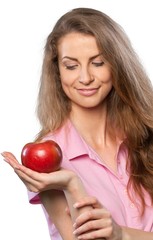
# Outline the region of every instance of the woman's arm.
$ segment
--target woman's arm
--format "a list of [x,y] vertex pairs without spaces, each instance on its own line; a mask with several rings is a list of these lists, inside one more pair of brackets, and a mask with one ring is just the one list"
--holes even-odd
[[87,197],[81,199],[77,202],[73,206],[78,209],[88,205],[94,207],[88,212],[83,213],[78,217],[76,218],[75,227],[75,234],[83,240],[91,239],[95,239],[95,237],[99,237],[99,238],[105,235],[106,239],[109,240],[153,240],[153,232],[147,232],[140,230],[135,229],[126,227],[122,227],[115,223],[115,221],[111,218],[111,214],[100,204],[98,200],[94,197],[87,196]]
[[[133,229],[130,229],[125,227],[121,228],[112,218],[110,213],[94,198],[87,196],[87,195],[82,183],[78,177],[74,172],[68,170],[62,169],[58,171],[47,174],[43,173],[38,173],[19,164],[15,157],[10,153],[4,153],[3,156],[7,162],[11,165],[19,177],[24,183],[30,192],[31,191],[40,193],[41,200],[49,215],[53,219],[63,238],[64,239],[74,240],[75,239],[97,239],[118,240],[153,240],[153,233],[150,233]],[[70,211],[70,216],[65,213],[66,206],[68,206]],[[73,226],[75,231],[73,236]],[[62,217],[64,221],[60,221]],[[52,190],[54,194],[52,195]]]
[[[73,206],[75,199],[78,199],[78,196],[85,196],[85,192],[82,192],[82,194],[77,193],[77,197],[75,197],[75,194],[69,195],[68,193],[67,200],[63,191],[55,190],[49,190],[47,191],[40,192],[39,195],[42,203],[51,219],[55,225],[59,232],[62,237],[63,240],[67,240],[76,239],[78,238],[73,234],[74,228],[73,229],[74,219],[78,216],[85,211],[89,210],[91,206],[86,206],[83,208],[79,209],[75,209]],[[69,210],[69,214],[66,210],[67,207]]]
[[[77,176],[74,175],[67,187],[68,188],[63,191],[55,190],[51,190],[40,192],[39,194],[41,201],[47,212],[50,217],[61,235],[63,240],[66,240],[77,239],[77,236],[73,234],[74,229],[73,225],[76,218],[77,217],[81,214],[86,211],[88,211],[93,207],[89,206],[85,206],[82,208],[77,209],[73,207],[74,203],[80,199],[81,198],[87,196],[86,192],[80,180]],[[66,208],[70,209],[69,210],[69,214],[67,213]]]
[[123,240],[153,240],[153,232],[147,232],[140,230],[134,229],[132,228],[122,227],[123,233]]
[[[76,202],[86,197],[87,199],[87,194],[81,181],[77,175],[73,172],[65,169],[61,169],[57,171],[50,173],[39,173],[27,168],[19,163],[13,154],[9,152],[4,152],[3,156],[6,162],[8,162],[18,176],[26,186],[28,190],[34,192],[39,193],[43,204],[47,211],[49,215],[55,223],[61,235],[64,240],[85,239],[92,239],[96,240],[100,239],[121,240],[121,229],[112,219],[110,213],[103,208],[99,209],[102,213],[102,217],[98,215],[94,211],[92,204],[85,204],[81,206],[77,207],[73,204]],[[98,227],[100,229],[100,233],[92,229],[92,224],[90,224],[90,217],[95,221],[97,217],[101,220],[103,217],[103,220]],[[70,216],[65,216],[67,218],[63,218],[62,214],[66,206],[68,206],[70,211]],[[54,191],[53,198],[51,196],[52,190]],[[77,225],[81,219],[82,223],[79,225],[81,226]],[[81,236],[83,234],[87,234],[87,237]],[[64,195],[60,194],[62,190]],[[91,216],[93,212],[95,216]],[[61,221],[61,216],[64,221]],[[97,229],[97,224],[94,223]],[[74,227],[75,232],[72,231]],[[56,216],[56,212],[58,213]]]
[[67,202],[64,194],[63,191],[57,190],[47,190],[49,191],[41,192],[39,195],[42,203],[48,214],[58,230],[63,240],[71,239],[75,239],[75,237],[73,234],[73,229],[71,217],[65,210],[67,207]]
[[[76,209],[72,205],[81,198],[87,195],[82,183],[78,177],[73,172],[68,170],[62,169],[58,171],[47,174],[45,173],[38,173],[21,165],[17,160],[14,155],[9,152],[6,152],[2,154],[5,159],[5,161],[9,163],[19,177],[26,186],[28,190],[34,192],[38,192],[40,196],[42,203],[46,210],[48,214],[53,221],[60,233],[63,239],[67,239],[71,240],[76,239],[75,235],[73,233],[73,226],[74,220],[78,215],[84,211],[91,209],[90,205],[82,208]],[[70,215],[65,212],[66,207],[69,207]]]

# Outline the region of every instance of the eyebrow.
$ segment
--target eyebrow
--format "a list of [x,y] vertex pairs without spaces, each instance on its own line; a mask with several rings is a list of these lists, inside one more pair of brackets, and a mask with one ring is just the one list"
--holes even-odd
[[[77,58],[70,57],[68,56],[64,56],[62,59],[62,60],[66,58],[70,60],[78,61],[77,60]],[[95,55],[89,58],[89,60],[92,60],[96,58],[97,57],[101,56],[103,54],[101,53],[96,55]]]

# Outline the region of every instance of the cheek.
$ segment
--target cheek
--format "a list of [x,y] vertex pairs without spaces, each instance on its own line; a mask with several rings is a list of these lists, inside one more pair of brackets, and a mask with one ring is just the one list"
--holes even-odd
[[74,73],[62,73],[61,76],[61,83],[64,89],[64,87],[68,87],[66,88],[73,86],[73,82],[74,84],[76,77],[75,79]]
[[101,69],[101,72],[100,70],[98,74],[99,76],[99,80],[100,78],[103,83],[107,83],[111,81],[112,83],[112,74],[109,66],[108,65],[104,65]]
[[65,79],[62,78],[61,80],[61,84],[63,88],[64,90],[64,88],[68,88],[70,84],[68,79],[64,78]]
[[103,83],[107,83],[111,82],[112,84],[112,76],[110,72],[106,71],[107,72],[103,73],[102,77],[103,75],[102,80]]
[[61,79],[61,85],[63,90],[68,97],[69,93],[68,95],[70,88],[70,86],[69,81],[66,79]]
[[110,79],[106,82],[105,81],[106,88],[108,92],[111,91],[111,90],[113,86],[112,82],[112,78],[108,78]]

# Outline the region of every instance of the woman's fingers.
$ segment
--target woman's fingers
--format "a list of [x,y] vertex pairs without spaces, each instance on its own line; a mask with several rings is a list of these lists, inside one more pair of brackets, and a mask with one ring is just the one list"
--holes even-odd
[[19,177],[23,181],[26,183],[27,182],[26,186],[29,186],[29,184],[33,186],[37,189],[38,192],[51,189],[63,189],[63,181],[66,181],[66,178],[68,178],[68,174],[66,173],[69,171],[64,172],[66,171],[61,170],[49,173],[39,173],[32,170],[21,165],[20,166],[17,170],[16,168],[15,171]]
[[75,221],[74,227],[77,228],[88,222],[93,220],[106,219],[111,219],[111,215],[110,215],[109,211],[108,211],[104,208],[100,209],[94,209],[83,213],[78,216]]
[[19,168],[19,164],[20,165],[15,156],[10,152],[4,152],[0,154],[4,157],[4,159],[11,167],[15,169],[15,168]]
[[[21,180],[22,180],[29,190],[33,189],[34,187],[35,191],[39,192],[51,189],[57,189],[62,190],[67,188],[67,184],[75,177],[76,179],[76,174],[75,174],[71,171],[63,169],[62,168],[57,171],[56,171],[49,173],[40,173],[32,170],[19,163],[16,158],[12,153],[8,152],[3,152],[2,155],[4,157],[5,161],[9,163],[9,165],[13,168],[15,172]],[[32,185],[32,189],[31,187]]]
[[[21,180],[26,186],[29,191],[39,192],[38,191],[39,184],[38,182],[34,180],[34,176],[35,176],[32,172],[31,174],[31,170],[26,168],[19,163],[14,155],[10,152],[4,152],[0,154],[5,158],[3,159],[13,168],[15,172]],[[28,174],[30,171],[30,176],[28,176],[27,172]]]
[[[73,224],[74,230],[73,235],[74,233],[77,237],[77,239],[103,239],[116,239],[121,240],[122,238],[122,230],[114,221],[109,211],[106,209],[102,207],[100,208],[95,208],[89,211],[82,213],[76,220],[74,226]],[[96,200],[91,200],[91,202],[92,202]]]
[[70,215],[70,210],[68,206],[65,208],[65,211],[70,217],[71,213]]
[[33,189],[35,189],[34,192],[39,192],[40,190],[40,182],[31,177],[30,177],[25,173],[20,170],[20,169],[16,169],[14,170],[15,172],[22,181],[26,186],[28,189],[28,190],[33,191]]
[[18,175],[24,178],[32,179],[38,181],[42,181],[43,177],[42,175],[47,175],[44,173],[40,173],[30,169],[31,168],[28,168],[22,165],[20,165],[16,172],[18,173]]
[[28,190],[32,191],[37,192],[45,186],[42,186],[41,182],[43,182],[44,176],[42,178],[41,174],[36,172],[32,170],[27,168],[18,162],[15,156],[10,152],[4,152],[0,154],[4,157],[4,160],[13,168],[15,172],[22,181],[26,186],[28,189]]
[[[112,233],[112,229],[109,227],[107,228],[99,229],[83,233],[82,233],[78,235],[77,234],[77,239],[82,240],[90,240],[88,239],[92,240],[92,239],[96,240],[100,240],[104,239],[104,240],[108,239],[108,238],[111,234]],[[116,239],[115,237],[114,239]]]
[[113,227],[113,222],[112,218],[110,214],[107,210],[103,208],[104,209],[94,209],[89,212],[84,213],[79,216],[76,221],[74,225],[74,230],[73,234],[75,234],[76,235],[78,239],[104,239],[112,236],[114,230]]
[[16,157],[12,154],[14,153],[8,152],[4,151],[6,152],[2,152],[1,154],[4,158],[7,157],[13,160],[17,161]]
[[15,156],[10,152],[4,152],[0,154],[5,158],[9,160],[11,160],[18,163],[18,162]]
[[20,177],[16,170],[15,171],[16,173],[20,179],[29,191],[33,192],[37,192],[35,193],[39,192],[37,186],[36,188],[37,183],[35,183],[31,184],[31,180],[30,178],[30,182],[24,180],[24,178]]
[[86,222],[79,227],[75,229],[74,233],[77,235],[79,235],[86,232],[96,230],[105,228],[110,227],[112,223],[110,219],[106,218],[107,219],[103,218],[100,218],[102,219],[94,219]]
[[93,208],[102,208],[102,204],[94,197],[90,196],[85,196],[87,197],[82,198],[72,206],[75,208],[80,208],[86,206],[91,206],[91,204]]

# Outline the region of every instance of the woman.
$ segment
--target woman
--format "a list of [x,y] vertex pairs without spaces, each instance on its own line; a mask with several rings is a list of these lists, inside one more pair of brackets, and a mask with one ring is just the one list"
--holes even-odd
[[105,239],[112,240],[131,239],[148,240],[153,238],[153,147],[153,88],[126,35],[119,25],[108,16],[97,10],[85,8],[78,8],[68,12],[59,19],[49,36],[46,43],[38,102],[38,117],[42,127],[36,141],[54,140],[59,144],[63,152],[63,158],[61,170],[48,174],[41,174],[21,166],[11,152],[3,152],[4,158],[15,170],[19,177],[25,184],[29,191],[29,198],[31,203],[41,203],[48,222],[51,239]]

